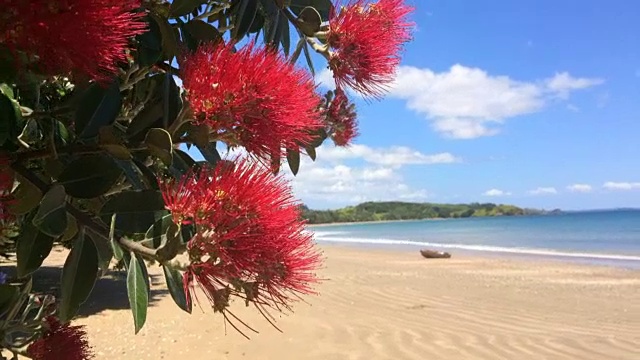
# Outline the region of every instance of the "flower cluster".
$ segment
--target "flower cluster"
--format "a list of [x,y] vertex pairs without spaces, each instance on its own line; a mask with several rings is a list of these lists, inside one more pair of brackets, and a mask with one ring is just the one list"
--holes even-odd
[[0,43],[15,51],[23,52],[33,61],[36,69],[45,74],[50,75],[71,73],[101,81],[109,79],[117,70],[117,64],[126,60],[130,38],[145,31],[146,25],[142,20],[143,12],[134,13],[140,6],[140,0],[34,0],[30,1],[18,0],[0,0],[0,6],[3,12],[0,16]]
[[276,308],[287,307],[293,299],[292,295],[313,293],[310,285],[316,281],[313,271],[319,266],[320,256],[313,248],[312,235],[304,231],[304,222],[300,220],[299,206],[293,199],[290,188],[282,176],[273,175],[270,171],[257,163],[241,160],[232,165],[222,161],[214,168],[204,168],[188,173],[178,183],[160,181],[167,209],[172,212],[175,222],[179,224],[192,223],[197,233],[187,244],[190,263],[183,279],[189,302],[195,295],[196,284],[203,290],[215,311],[222,312],[225,318],[231,295],[238,296],[257,305],[262,311],[265,306]]
[[327,101],[329,104],[325,112],[325,121],[329,128],[327,132],[333,141],[337,146],[348,146],[354,138],[358,136],[358,126],[356,113],[354,104],[350,103],[343,90],[338,88],[334,93],[329,92],[327,95]]
[[400,61],[400,53],[404,43],[410,40],[412,24],[407,20],[407,16],[413,9],[401,0],[380,0],[376,3],[368,3],[364,0],[352,0],[339,11],[333,10],[329,22],[329,33],[327,39],[329,46],[333,49],[329,61],[329,66],[333,73],[338,87],[348,86],[363,94],[378,97],[384,93],[385,89],[393,80],[395,71]]
[[83,326],[72,326],[68,324],[61,324],[59,320],[52,316],[46,317],[46,327],[42,337],[29,345],[27,352],[28,356],[35,360],[88,360],[94,357],[87,339],[87,335]]
[[181,63],[181,73],[188,100],[195,117],[195,123],[208,125],[217,138],[232,146],[242,145],[251,153],[263,159],[269,159],[275,155],[283,155],[283,149],[295,149],[306,146],[311,140],[310,132],[321,126],[317,109],[320,99],[315,92],[315,86],[311,77],[306,71],[296,68],[275,52],[250,44],[235,52],[233,44],[212,43],[200,47],[193,53],[187,55]]

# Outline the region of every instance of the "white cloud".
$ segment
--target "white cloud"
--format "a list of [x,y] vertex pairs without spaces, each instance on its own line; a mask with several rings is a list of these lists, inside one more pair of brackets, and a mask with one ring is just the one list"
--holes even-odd
[[567,72],[563,72],[561,73],[556,73],[555,76],[545,81],[546,88],[561,98],[567,98],[571,91],[584,89],[587,88],[602,84],[605,80],[597,78],[574,78]]
[[[447,71],[437,73],[427,68],[420,68],[409,66],[401,66],[398,71],[396,80],[390,92],[390,96],[406,100],[408,108],[423,115],[431,121],[434,129],[447,137],[462,139],[467,139],[495,135],[500,131],[500,125],[511,118],[540,111],[553,99],[566,99],[571,92],[601,84],[604,80],[593,78],[576,78],[565,72],[559,73],[550,78],[532,82],[517,81],[507,76],[492,75],[481,69],[455,64]],[[328,74],[318,76],[324,79]]]
[[485,196],[495,197],[506,196],[510,196],[511,194],[510,192],[506,192],[502,190],[498,189],[491,189],[486,191],[482,194]]
[[572,192],[578,192],[585,193],[590,192],[593,190],[591,185],[585,184],[574,184],[567,186],[567,189]]
[[327,68],[324,69],[318,73],[316,73],[315,80],[316,84],[323,86],[327,88],[334,89],[336,85],[335,84],[335,80],[334,80],[332,72]]
[[339,204],[348,204],[366,201],[403,199],[412,200],[418,200],[426,198],[429,193],[424,189],[414,189],[405,183],[401,173],[394,169],[386,167],[372,167],[368,166],[360,167],[343,165],[327,166],[304,159],[301,164],[300,170],[297,176],[289,175],[295,195],[305,201],[313,200]]
[[374,148],[364,145],[355,144],[349,147],[339,147],[323,145],[317,152],[322,153],[322,159],[330,162],[343,161],[349,159],[361,159],[368,163],[393,167],[399,167],[405,165],[419,165],[442,164],[460,162],[461,159],[447,152],[432,154],[424,154],[418,151],[402,146],[394,146],[386,148]]
[[[425,189],[412,187],[405,183],[401,167],[411,165],[430,165],[460,162],[461,159],[449,153],[425,154],[407,147],[397,146],[375,148],[364,145],[355,144],[347,148],[323,145],[316,149],[317,158],[315,162],[305,155],[301,159],[300,170],[295,177],[285,163],[282,168],[283,173],[290,180],[295,196],[305,202],[313,201],[315,203],[321,202],[325,205],[332,207],[368,201],[403,200],[410,201],[421,201],[432,195]],[[243,148],[236,148],[230,151],[222,148],[221,154],[225,159],[248,154]]]
[[603,184],[603,188],[610,190],[631,190],[640,189],[640,182],[607,182]]
[[552,187],[539,187],[537,188],[528,192],[528,193],[532,195],[546,195],[557,194],[557,192],[556,188]]
[[430,165],[456,162],[461,160],[451,154],[447,153],[428,155],[406,147],[395,146],[384,148],[374,148],[364,145],[353,145],[349,148],[345,148],[323,145],[317,149],[317,161],[313,162],[307,157],[302,158],[299,173],[295,177],[286,170],[286,173],[291,182],[295,195],[305,201],[321,201],[326,204],[342,205],[366,201],[385,200],[395,200],[420,201],[425,199],[431,195],[426,189],[411,187],[404,181],[401,167],[409,165]]

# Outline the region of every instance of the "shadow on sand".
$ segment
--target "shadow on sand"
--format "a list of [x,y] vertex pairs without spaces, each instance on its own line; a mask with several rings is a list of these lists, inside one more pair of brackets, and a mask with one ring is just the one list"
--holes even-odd
[[[92,292],[87,301],[81,305],[78,316],[83,317],[99,313],[106,310],[121,310],[130,308],[127,295],[126,282],[126,272],[114,270],[111,270],[108,274],[97,280]],[[33,274],[33,292],[38,293],[52,294],[59,298],[59,288],[62,271],[62,267],[43,266]],[[149,294],[149,306],[153,306],[160,298],[168,293],[167,289],[153,289],[154,285],[162,282],[159,275],[150,275],[152,288]],[[4,272],[12,278],[15,273],[15,266],[0,266],[0,271]]]

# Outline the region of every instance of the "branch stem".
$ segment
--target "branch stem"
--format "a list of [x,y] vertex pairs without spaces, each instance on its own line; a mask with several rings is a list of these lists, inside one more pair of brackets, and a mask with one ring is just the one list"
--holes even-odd
[[209,16],[217,14],[217,13],[230,7],[230,3],[226,3],[219,6],[217,6],[212,9],[211,10],[199,15],[194,18],[200,20],[208,18]]
[[[97,235],[106,241],[109,241],[109,229],[105,225],[98,223],[95,219],[85,212],[79,209],[67,201],[66,208],[67,212],[70,214],[81,224],[92,230]],[[43,194],[47,192],[49,185],[39,178],[23,165],[18,162],[14,162],[11,166],[13,170],[35,186],[38,187]],[[121,237],[116,241],[125,248],[141,255],[152,259],[156,259],[156,251],[153,249],[145,247],[137,243],[123,237]]]

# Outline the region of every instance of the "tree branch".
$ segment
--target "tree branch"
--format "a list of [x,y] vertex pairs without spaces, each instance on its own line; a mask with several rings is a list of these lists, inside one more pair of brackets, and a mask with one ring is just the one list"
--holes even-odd
[[[73,205],[67,201],[66,206],[66,211],[74,217],[81,224],[92,230],[96,235],[100,236],[103,240],[110,241],[108,234],[110,230],[105,225],[101,224],[88,214]],[[13,170],[35,186],[39,188],[42,193],[45,194],[50,186],[43,181],[22,164],[18,162],[14,162],[11,166]],[[120,236],[116,241],[125,248],[146,257],[154,259],[156,258],[156,250],[147,247]]]
[[[73,145],[65,147],[56,149],[57,155],[64,154],[87,154],[96,153],[104,151],[104,150],[97,146],[87,145]],[[33,150],[29,151],[19,152],[16,156],[17,161],[23,161],[27,160],[45,158],[51,156],[51,149],[42,149],[40,150]]]
[[324,57],[328,61],[330,60],[331,56],[331,52],[329,51],[327,46],[325,45],[320,44],[312,38],[304,36],[308,44],[318,53]]
[[219,6],[214,6],[211,10],[199,15],[194,18],[200,20],[208,18],[209,16],[214,15],[225,9],[229,8],[231,5],[230,3],[226,3]]
[[[331,56],[331,52],[329,51],[328,46],[320,44],[311,37],[305,35],[303,30],[294,14],[287,8],[279,9],[285,16],[299,31],[300,36],[303,36],[307,42],[316,52],[320,54],[329,62]],[[316,35],[326,37],[328,34],[328,32],[318,32]]]

